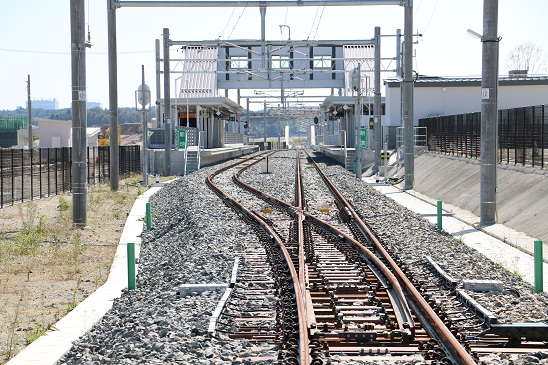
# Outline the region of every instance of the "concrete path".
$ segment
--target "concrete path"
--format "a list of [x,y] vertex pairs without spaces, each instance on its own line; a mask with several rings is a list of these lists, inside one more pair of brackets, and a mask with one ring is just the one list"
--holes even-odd
[[105,283],[64,317],[55,324],[53,328],[32,343],[6,364],[13,365],[24,365],[37,364],[44,365],[53,364],[71,348],[74,341],[91,329],[94,324],[99,321],[108,310],[112,307],[114,299],[120,296],[123,289],[127,288],[127,243],[135,243],[135,254],[138,259],[141,240],[140,236],[143,230],[144,220],[146,212],[146,204],[151,196],[161,188],[161,186],[153,186],[137,198],[128,217],[113,261],[108,279]]
[[[474,226],[479,222],[479,218],[473,214],[453,206],[448,205],[443,207],[442,229],[461,241],[468,246],[475,249],[511,272],[521,275],[525,281],[535,285],[534,270],[534,259],[532,255],[524,251],[532,252],[535,239],[526,235],[499,224],[497,224],[480,230]],[[376,183],[374,177],[367,177],[363,179],[381,193],[423,217],[437,226],[437,201],[423,195],[413,190],[403,191],[395,186],[382,183]],[[548,288],[548,265],[545,261],[543,265],[543,288]]]

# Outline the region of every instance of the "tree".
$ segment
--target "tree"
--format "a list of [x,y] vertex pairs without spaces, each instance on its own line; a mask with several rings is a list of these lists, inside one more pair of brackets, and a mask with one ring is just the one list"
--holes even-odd
[[531,42],[525,42],[515,47],[509,54],[507,58],[507,66],[509,70],[527,70],[529,74],[537,74],[546,72],[546,57],[542,48]]

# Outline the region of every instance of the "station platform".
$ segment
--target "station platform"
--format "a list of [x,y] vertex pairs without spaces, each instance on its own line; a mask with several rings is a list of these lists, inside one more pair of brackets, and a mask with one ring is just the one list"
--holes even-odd
[[146,204],[151,196],[164,186],[160,183],[153,186],[137,198],[127,218],[117,249],[107,281],[53,326],[50,330],[33,342],[8,362],[9,365],[44,365],[55,364],[72,346],[72,342],[89,331],[94,324],[99,321],[112,306],[115,298],[120,297],[122,290],[126,289],[128,284],[127,263],[127,243],[135,243],[135,257],[139,257],[141,240],[140,236],[143,230],[143,220],[146,214]]
[[[241,143],[237,144],[228,144],[224,147],[214,148],[202,149],[200,153],[200,166],[205,167],[259,151],[259,146],[255,145],[247,145]],[[165,149],[148,149],[150,163],[149,168],[153,175],[160,174],[160,176],[164,166],[165,154]],[[171,150],[171,175],[183,175],[184,163],[184,149],[179,150]],[[196,146],[188,146],[188,153],[194,152],[195,154],[199,148]]]
[[[477,227],[476,223],[481,219],[472,213],[448,204],[443,204],[442,229],[461,241],[468,246],[476,250],[513,273],[517,274],[532,285],[535,286],[533,248],[535,239],[521,232],[516,231],[501,224],[497,224],[486,227]],[[383,182],[377,182],[373,175],[362,179],[378,191],[414,212],[421,215],[433,224],[437,226],[437,201],[413,190],[402,190],[400,186],[387,184]],[[543,262],[543,292],[548,286],[548,263]],[[543,251],[548,254],[545,241]]]

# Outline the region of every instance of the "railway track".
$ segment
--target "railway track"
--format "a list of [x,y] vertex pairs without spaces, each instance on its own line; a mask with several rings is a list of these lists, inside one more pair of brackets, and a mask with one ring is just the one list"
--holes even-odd
[[[269,325],[269,329],[275,328],[282,331],[282,335],[272,333],[267,342],[278,344],[283,351],[277,358],[284,363],[317,364],[331,363],[330,358],[334,353],[347,359],[357,355],[362,360],[368,356],[376,358],[399,355],[406,359],[427,358],[450,362],[446,358],[448,350],[442,351],[438,343],[424,330],[411,310],[397,278],[383,261],[390,260],[389,256],[377,254],[335,226],[317,218],[303,209],[306,205],[300,171],[301,165],[299,151],[296,161],[294,204],[289,204],[254,188],[243,182],[239,177],[242,172],[260,160],[239,165],[232,178],[239,186],[270,205],[272,210],[264,208],[262,212],[283,211],[293,218],[286,240],[281,238],[280,229],[274,230],[273,219],[248,209],[213,183],[215,176],[234,168],[237,164],[229,166],[211,175],[208,179],[208,183],[224,201],[263,230],[264,241],[274,242],[270,245],[270,260],[275,256],[282,273],[286,270],[291,274],[291,280],[274,285],[278,293],[283,292],[279,287],[293,289],[294,302],[282,299],[282,303],[291,303],[277,309],[290,315]],[[329,181],[323,176],[339,207],[338,219],[346,223],[357,218],[351,207]],[[242,337],[266,341],[260,327],[253,329],[258,337],[235,333],[230,337]],[[287,321],[300,323],[289,327],[289,335],[283,332],[284,325]],[[463,348],[464,355],[457,355],[469,359],[468,363],[475,363]],[[282,257],[286,260],[284,264],[278,263]],[[363,230],[357,237],[364,239]],[[432,315],[426,308],[425,313]]]
[[[137,290],[126,292],[97,326],[76,343],[61,363],[130,362],[134,359],[149,363],[329,364],[336,365],[477,363],[482,364],[547,357],[546,346],[545,303],[542,296],[534,296],[515,278],[497,269],[492,262],[466,251],[464,246],[438,232],[429,224],[359,182],[352,181],[347,173],[315,156],[322,170],[339,189],[325,183],[311,159],[302,152],[289,151],[270,155],[266,154],[225,164],[223,169],[211,167],[169,184],[151,199],[156,213],[153,230],[143,233],[143,252]],[[504,281],[504,291],[475,292],[464,288],[466,279],[489,278]],[[272,163],[269,173],[263,175],[259,167],[267,156]],[[344,196],[352,205],[339,198],[338,190],[345,192]],[[213,190],[203,188],[204,178]],[[530,323],[516,325],[520,318]],[[459,357],[458,351],[463,351],[467,358]],[[454,342],[444,341],[444,334]],[[361,222],[367,216],[367,226]],[[427,316],[438,317],[434,322]],[[220,198],[227,206],[218,204]]]
[[[414,271],[398,258],[396,253],[387,251],[340,192],[305,151],[297,151],[295,157],[294,196],[279,198],[252,186],[242,179],[242,174],[272,154],[266,154],[224,168],[208,176],[208,185],[249,223],[256,226],[265,253],[259,255],[257,248],[251,257],[244,257],[260,272],[268,272],[271,279],[255,277],[254,269],[249,269],[242,281],[248,283],[240,297],[263,303],[259,311],[227,310],[227,316],[237,317],[225,330],[231,338],[244,338],[254,342],[259,349],[279,348],[278,354],[267,357],[246,359],[281,364],[331,364],[337,361],[417,361],[428,360],[441,364],[477,364],[481,355],[499,352],[522,353],[545,350],[546,326],[541,323],[522,326],[515,324],[498,325],[494,317],[461,290],[456,290],[456,285],[432,259],[424,258],[424,264]],[[226,174],[225,181],[231,180],[238,192],[232,196],[213,181],[221,174]],[[310,193],[306,191],[312,171],[317,175],[311,179],[322,179],[324,186]],[[524,335],[515,339],[520,330]]]

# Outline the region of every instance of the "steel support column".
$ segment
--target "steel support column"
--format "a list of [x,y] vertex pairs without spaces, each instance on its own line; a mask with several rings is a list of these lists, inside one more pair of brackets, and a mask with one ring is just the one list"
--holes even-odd
[[374,154],[375,152],[374,160],[373,173],[379,172],[380,160],[380,154],[382,139],[382,131],[381,116],[382,112],[380,82],[380,70],[381,66],[380,55],[380,43],[381,39],[380,35],[380,27],[375,27],[375,35],[374,64],[374,140]]
[[161,68],[160,45],[160,40],[156,38],[155,42],[155,46],[156,68],[156,120],[156,125],[152,127],[160,128],[161,122],[161,110],[160,106],[161,92],[161,81],[160,77],[161,73]]
[[413,95],[413,70],[412,65],[413,43],[413,4],[412,0],[408,0],[405,7],[404,22],[404,71],[402,87],[402,119],[404,134],[404,185],[403,190],[413,189],[414,185],[414,130]]
[[362,152],[361,135],[362,107],[362,93],[361,70],[361,65],[362,64],[358,63],[357,72],[358,77],[357,82],[357,97],[355,103],[354,111],[355,113],[354,117],[355,131],[355,143],[356,171],[356,178],[360,180],[362,179]]
[[163,28],[163,41],[164,63],[164,133],[165,150],[164,167],[164,176],[171,176],[171,122],[170,115],[171,117],[170,90],[170,65],[169,46],[170,48],[169,32],[169,28]]

